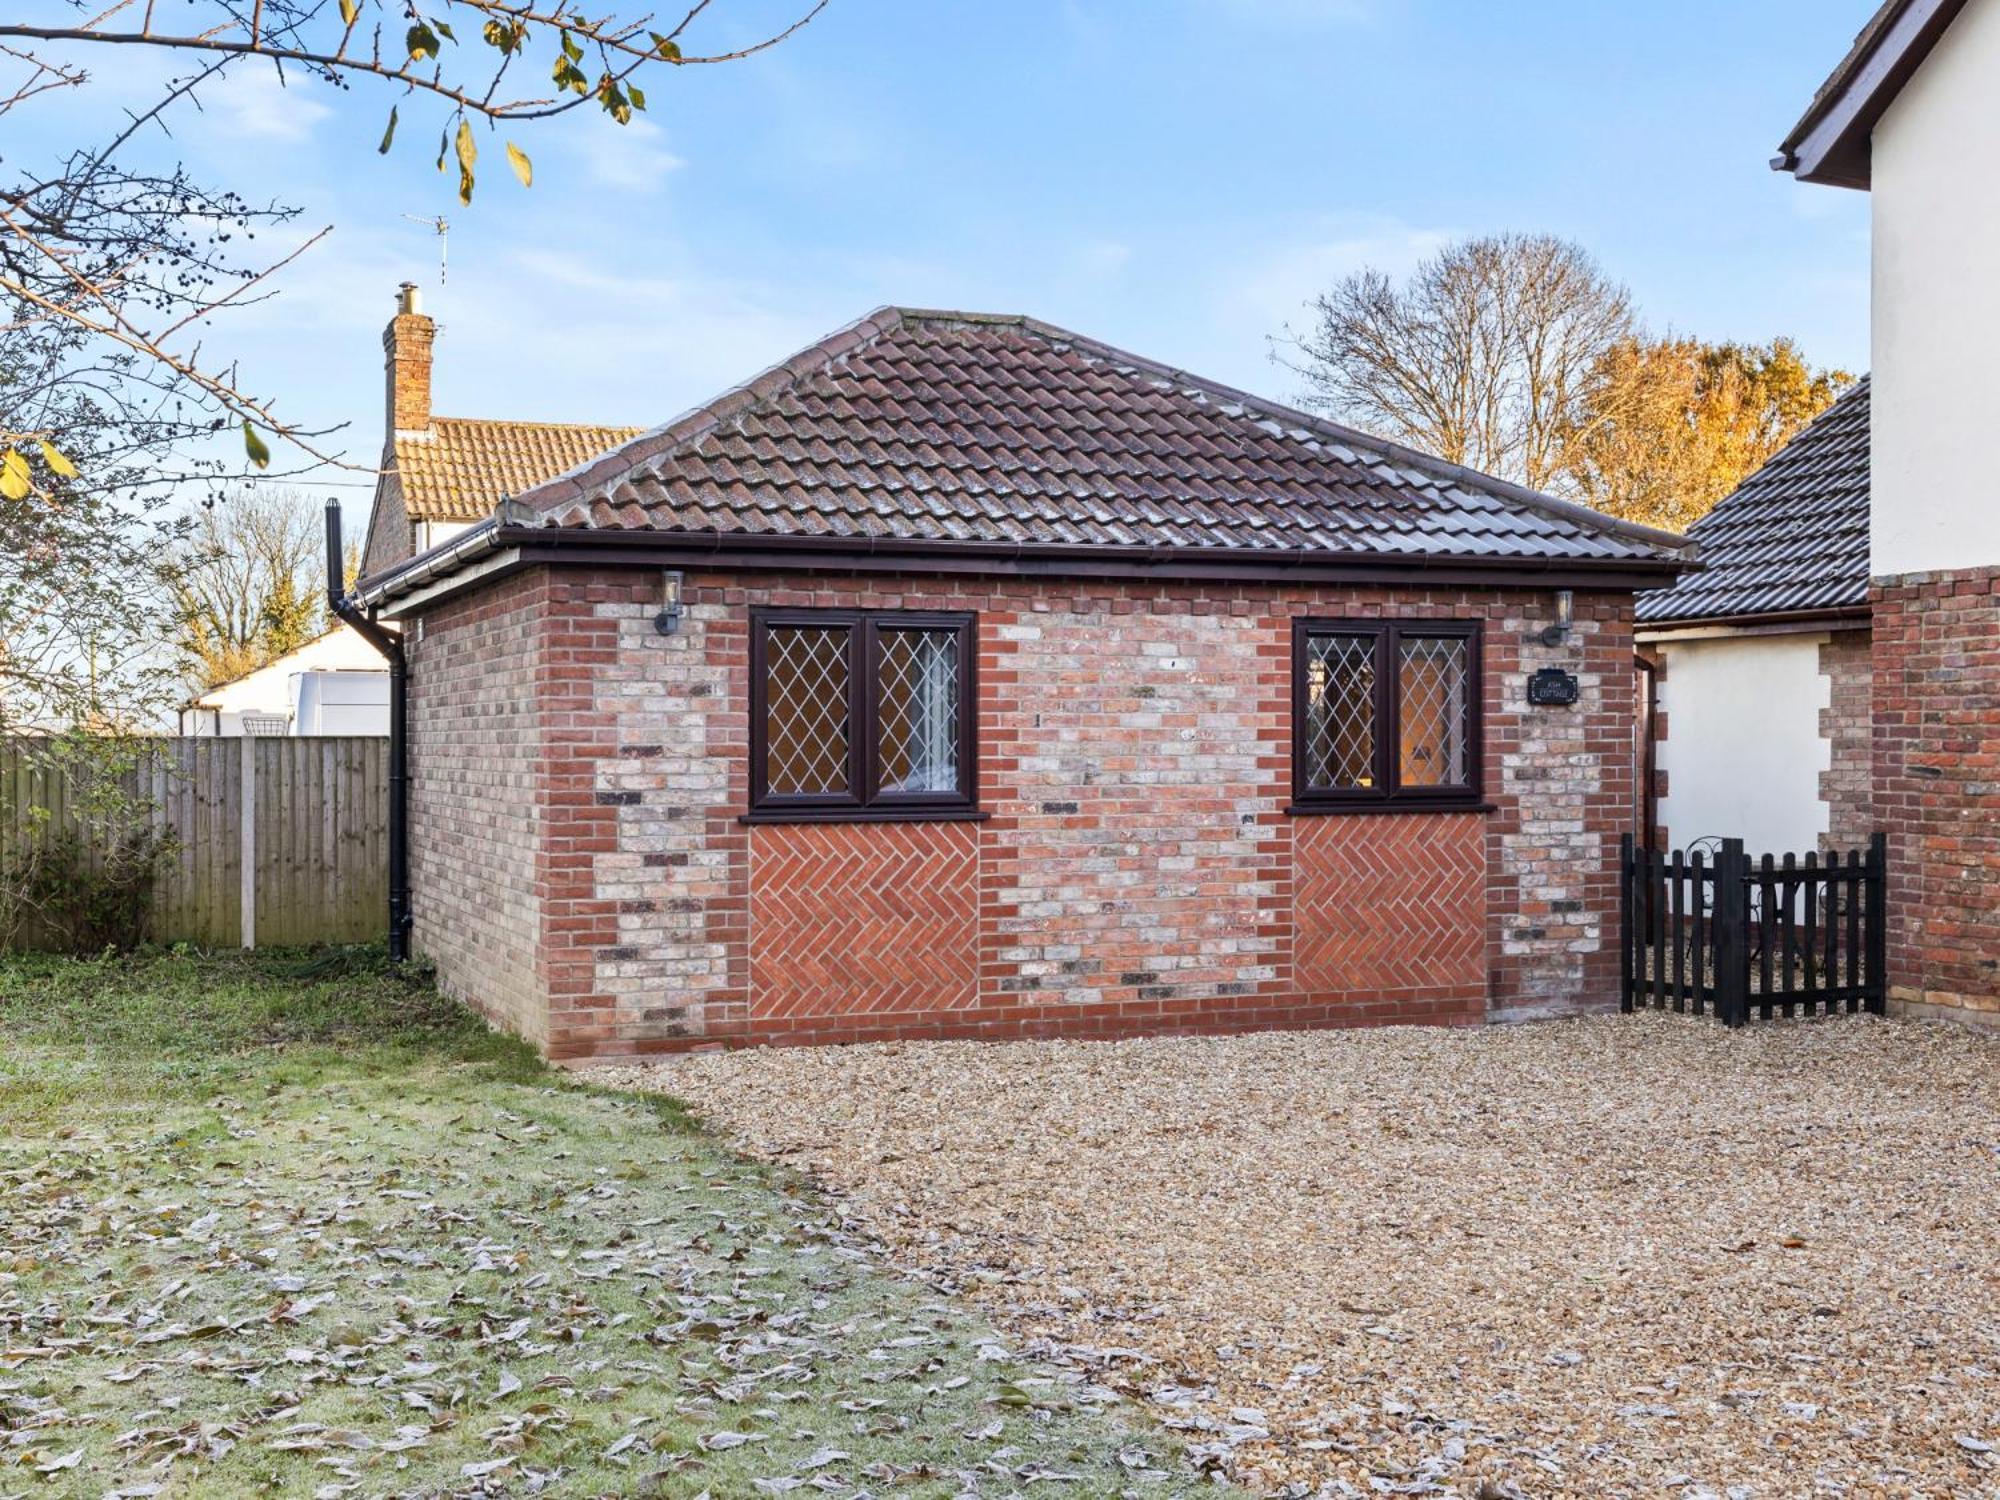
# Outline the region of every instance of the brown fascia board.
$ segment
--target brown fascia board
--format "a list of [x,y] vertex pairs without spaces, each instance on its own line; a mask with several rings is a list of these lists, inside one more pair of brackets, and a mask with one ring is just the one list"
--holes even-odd
[[[398,615],[398,600],[422,590],[424,608],[457,591],[484,586],[529,567],[552,566],[915,573],[1034,578],[1082,577],[1172,583],[1312,583],[1554,588],[1627,593],[1663,586],[1700,563],[1682,560],[1456,557],[1213,547],[1142,547],[1111,545],[968,542],[789,534],[665,533],[635,530],[581,531],[489,523],[360,586],[357,597],[364,607]],[[482,556],[492,564],[466,572]]]
[[1964,6],[1965,0],[1887,0],[1866,25],[1847,55],[1822,84],[1808,108],[1783,141],[1771,163],[1774,170],[1793,174],[1799,181],[1867,190],[1871,186],[1872,136],[1876,124]]
[[1722,614],[1677,618],[1640,620],[1635,623],[1635,634],[1642,638],[1654,638],[1682,631],[1721,628],[1738,628],[1748,632],[1760,627],[1770,627],[1774,633],[1817,626],[1832,629],[1866,628],[1872,621],[1872,609],[1867,605],[1831,608],[1755,613]]

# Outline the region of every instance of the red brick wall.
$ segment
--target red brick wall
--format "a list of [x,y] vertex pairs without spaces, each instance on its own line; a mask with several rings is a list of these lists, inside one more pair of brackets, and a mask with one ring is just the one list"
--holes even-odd
[[1920,1013],[1947,1012],[1991,1022],[2000,1021],[2000,568],[1879,578],[1873,584],[1872,640],[1875,814],[1889,841],[1889,977],[1895,1001]]
[[444,604],[404,634],[409,663],[410,847],[415,947],[435,961],[443,987],[539,1045],[549,1040],[542,934],[543,880],[541,629],[549,599],[545,575],[523,576]]
[[1834,632],[1819,649],[1820,671],[1830,680],[1829,706],[1821,712],[1821,734],[1829,741],[1830,765],[1821,775],[1821,797],[1829,804],[1828,829],[1821,849],[1845,851],[1864,849],[1875,827],[1872,784],[1872,674],[1870,633],[1865,629]]
[[1290,735],[1282,684],[1289,639],[1286,621],[1229,601],[1175,601],[1122,592],[1052,590],[969,597],[961,607],[980,610],[981,801],[994,815],[982,838],[984,917],[990,931],[981,978],[986,993],[1045,1013],[1050,1007],[1112,1005],[1123,1015],[1165,1015],[1266,990],[1278,975],[1286,873],[1279,811],[1288,793],[1283,757],[1273,751],[1273,737]]
[[[1626,596],[1579,596],[1573,639],[1552,649],[1535,639],[1555,608],[1548,592],[1233,588],[761,575],[689,576],[687,622],[673,638],[652,630],[657,582],[648,574],[566,570],[542,575],[549,615],[541,623],[543,952],[551,1052],[606,1056],[729,1040],[824,1040],[865,1036],[1079,1034],[1520,1015],[1610,1003],[1615,993],[1616,840],[1633,815],[1631,630]],[[978,613],[980,824],[747,826],[748,607],[751,603],[970,610]],[[1384,615],[1484,620],[1485,786],[1494,811],[1482,814],[1291,817],[1289,631],[1295,615]],[[1525,676],[1551,662],[1580,673],[1585,700],[1573,709],[1528,709]]]

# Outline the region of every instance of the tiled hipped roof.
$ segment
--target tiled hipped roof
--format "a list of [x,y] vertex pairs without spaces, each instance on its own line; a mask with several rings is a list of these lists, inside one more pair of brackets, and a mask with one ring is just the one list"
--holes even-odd
[[1684,575],[1674,586],[1640,594],[1636,615],[1641,622],[1674,623],[1861,608],[1867,602],[1869,573],[1870,381],[1862,379],[1689,531],[1707,567],[1702,572]]
[[475,522],[485,519],[499,500],[532,487],[638,435],[643,429],[634,428],[437,417],[426,432],[394,434],[393,458],[407,515],[413,520]]
[[1674,565],[1676,541],[1188,376],[1026,318],[882,309],[715,402],[529,492],[502,514],[504,524],[712,536],[783,535],[910,542],[1226,549],[1312,556],[1370,554],[1397,559],[1505,559]]

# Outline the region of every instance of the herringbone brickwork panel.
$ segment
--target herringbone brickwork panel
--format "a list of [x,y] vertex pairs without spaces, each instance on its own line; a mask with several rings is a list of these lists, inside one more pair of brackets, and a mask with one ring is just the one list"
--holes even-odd
[[816,1016],[867,1017],[967,1009],[977,1002],[977,835],[974,824],[875,824],[764,826],[753,831],[751,858],[750,982],[752,1018],[762,1022]]
[[1296,988],[1307,993],[1378,994],[1408,989],[1485,984],[1485,883],[1484,818],[1476,814],[1303,818],[1295,835]]

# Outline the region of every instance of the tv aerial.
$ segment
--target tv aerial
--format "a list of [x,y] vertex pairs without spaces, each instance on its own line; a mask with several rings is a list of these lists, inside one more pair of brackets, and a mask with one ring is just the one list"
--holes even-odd
[[411,222],[425,225],[432,229],[437,237],[439,248],[439,257],[440,285],[445,285],[447,268],[448,220],[442,215],[432,217],[405,213],[403,217]]

